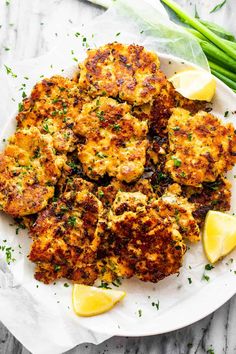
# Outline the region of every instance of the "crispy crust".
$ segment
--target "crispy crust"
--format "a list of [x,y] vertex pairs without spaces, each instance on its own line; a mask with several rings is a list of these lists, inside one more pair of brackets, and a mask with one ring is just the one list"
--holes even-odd
[[97,277],[96,260],[96,256],[102,230],[102,223],[101,219],[103,208],[101,203],[90,191],[93,185],[79,178],[72,181],[66,190],[59,200],[51,204],[50,206],[40,213],[34,225],[30,230],[30,234],[33,239],[33,243],[30,252],[29,259],[37,264],[35,274],[35,278],[47,284],[61,277],[65,277],[79,283],[88,284],[93,284]]
[[96,180],[107,174],[122,181],[131,182],[137,180],[143,173],[146,160],[146,151],[148,143],[146,139],[147,131],[147,124],[144,120],[142,122],[135,118],[130,113],[130,106],[125,103],[121,104],[110,98],[99,97],[90,104],[86,104],[77,119],[76,128],[77,133],[86,137],[85,143],[79,145],[79,159],[82,163],[85,174],[91,178]]
[[177,224],[172,222],[169,217],[163,218],[159,215],[157,201],[147,203],[147,196],[139,192],[118,192],[109,214],[109,221],[108,225],[111,231],[110,236],[107,241],[109,245],[106,255],[102,254],[102,258],[98,263],[101,278],[106,281],[110,281],[120,276],[125,277],[135,276],[144,281],[157,282],[167,276],[178,272],[181,266],[186,247],[178,230]]
[[75,119],[82,109],[84,103],[89,101],[89,97],[84,94],[75,81],[59,76],[54,76],[50,78],[42,80],[42,82],[36,84],[32,91],[31,95],[23,101],[21,112],[16,117],[18,125],[18,128],[28,128],[32,126],[36,126],[42,134],[52,134],[54,146],[58,151],[63,152],[73,151],[76,147],[77,142],[77,138],[73,130]]
[[54,194],[54,186],[59,178],[66,159],[64,155],[58,156],[54,152],[51,135],[42,135],[37,128],[33,127],[29,129],[18,130],[10,139],[5,151],[0,154],[0,199],[1,209],[14,217],[18,217],[36,213],[42,209],[47,205],[48,201]]
[[178,108],[174,110],[172,115],[168,122],[168,129],[170,148],[170,152],[168,160],[166,163],[166,169],[171,175],[174,180],[180,184],[198,187],[204,182],[214,182],[218,177],[232,168],[236,161],[236,135],[232,124],[222,124],[218,118],[206,112],[200,111],[194,117],[188,111]]
[[159,69],[160,63],[158,57],[152,52],[146,51],[142,46],[134,45],[125,45],[118,43],[111,43],[97,49],[89,50],[85,62],[79,65],[79,76],[78,81],[81,88],[88,91],[89,95],[93,97],[104,95],[124,100],[134,105],[139,105],[150,101],[153,97],[159,93],[165,76]]

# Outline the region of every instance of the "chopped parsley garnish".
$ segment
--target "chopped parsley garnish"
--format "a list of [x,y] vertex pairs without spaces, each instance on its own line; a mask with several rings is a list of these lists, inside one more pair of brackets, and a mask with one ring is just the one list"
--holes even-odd
[[97,287],[100,288],[111,289],[111,287],[109,287],[107,282],[101,281],[101,284]]
[[20,102],[18,105],[18,112],[22,112],[23,110],[23,104]]
[[210,279],[210,277],[205,274],[203,274],[202,279],[203,280],[209,281]]
[[208,270],[209,271],[213,269],[214,267],[214,266],[210,264],[206,264],[205,266],[205,270]]
[[[13,258],[12,254],[14,251],[15,250],[11,247],[7,247],[6,245],[2,245],[1,247],[0,245],[0,250],[3,252],[5,252],[5,258],[8,265],[12,262],[13,262],[17,259]],[[6,242],[6,240],[2,241],[5,242]]]
[[104,192],[101,190],[98,191],[98,196],[101,197],[105,196],[104,195]]
[[64,287],[69,287],[69,284],[68,283],[64,283]]
[[[99,112],[101,111],[97,111],[96,114],[100,121],[105,121],[104,114],[104,112],[103,111]],[[97,100],[96,103],[96,105],[99,105],[99,100]]]
[[18,77],[17,76],[17,75],[13,73],[12,69],[6,65],[4,65],[8,76],[9,75],[10,75],[14,78]]
[[96,155],[97,156],[100,158],[105,158],[108,156],[104,154],[101,152],[97,152]]
[[118,278],[116,279],[111,283],[115,286],[118,287],[122,284],[120,279]]
[[189,284],[192,284],[192,280],[193,279],[189,278],[188,279]]
[[119,131],[121,128],[119,124],[114,124],[113,127],[115,131]]
[[120,35],[120,32],[118,32],[117,34],[116,32],[116,37]]
[[140,308],[138,311],[138,316],[141,317],[142,315],[142,310]]
[[155,309],[158,310],[159,310],[159,306],[160,304],[159,299],[157,303],[153,302],[152,301],[152,306],[157,308]]
[[48,124],[47,124],[43,125],[44,132],[45,130],[48,134],[49,133],[49,129]]
[[229,111],[225,111],[224,116],[224,117],[228,117],[229,113]]
[[42,155],[40,153],[40,148],[39,147],[35,149],[34,152],[33,158],[38,158]]
[[56,272],[60,270],[61,268],[61,266],[59,265],[55,265],[54,267],[54,271],[56,271]]
[[76,220],[77,220],[75,216],[70,216],[68,219],[68,224],[73,227],[76,225]]
[[192,141],[192,133],[188,133],[187,138],[189,141]]
[[178,126],[171,128],[175,131],[179,131],[180,129],[180,127]]
[[174,156],[172,156],[171,159],[173,160],[175,168],[176,167],[180,167],[182,163],[180,159]]

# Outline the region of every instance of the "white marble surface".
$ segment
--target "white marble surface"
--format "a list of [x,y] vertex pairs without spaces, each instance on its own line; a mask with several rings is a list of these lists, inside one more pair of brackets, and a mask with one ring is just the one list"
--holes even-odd
[[[10,60],[19,60],[36,57],[45,53],[55,46],[60,38],[71,31],[74,26],[85,23],[104,10],[100,8],[89,4],[85,1],[77,0],[1,0],[0,5],[0,64]],[[120,353],[156,354],[212,353],[218,354],[225,353],[229,354],[236,353],[236,296],[213,314],[190,326],[180,330],[163,335],[141,338],[134,338],[118,337],[112,338],[98,346],[87,344],[81,345],[69,352],[70,354],[111,353],[122,354]],[[209,11],[220,1],[206,0],[189,1],[185,0],[178,1],[193,12],[195,3],[199,14],[205,19],[211,19],[236,33],[236,26],[235,17],[236,13],[235,0],[228,0],[225,6],[217,13],[209,15]],[[4,326],[0,324],[0,354],[17,353],[29,353],[10,333]]]

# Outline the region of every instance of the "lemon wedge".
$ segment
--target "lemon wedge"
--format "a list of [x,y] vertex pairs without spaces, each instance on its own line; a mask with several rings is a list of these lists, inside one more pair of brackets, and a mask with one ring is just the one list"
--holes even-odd
[[116,303],[123,299],[126,294],[124,291],[120,291],[107,289],[98,288],[90,286],[75,284],[73,288],[72,298],[73,306],[75,313],[79,316],[86,316],[84,317],[94,316],[108,311],[113,308]]
[[216,86],[216,82],[213,76],[209,73],[207,71],[194,69],[190,69],[188,70],[182,71],[174,75],[168,79],[173,85],[177,91],[185,97],[189,99],[196,100],[202,100],[210,102],[215,94]]
[[211,263],[215,263],[216,261],[230,253],[236,246],[236,217],[221,212],[215,211],[209,211],[206,217],[203,233],[203,243],[206,255],[208,259]]

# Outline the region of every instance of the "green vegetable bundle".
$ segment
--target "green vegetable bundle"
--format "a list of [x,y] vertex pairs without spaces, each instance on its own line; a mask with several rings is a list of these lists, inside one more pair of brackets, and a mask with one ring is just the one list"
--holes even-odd
[[208,60],[210,68],[212,73],[232,89],[236,92],[236,42],[233,35],[219,26],[213,23],[201,20],[190,16],[182,10],[180,6],[171,0],[160,0],[164,4],[176,14],[183,23],[187,24],[190,28],[186,28],[199,42]]

